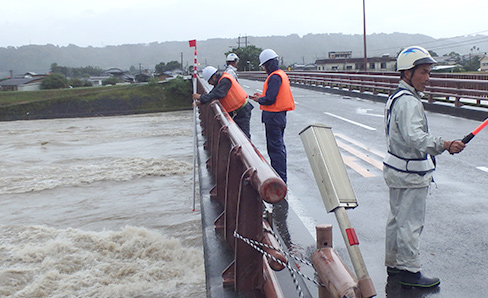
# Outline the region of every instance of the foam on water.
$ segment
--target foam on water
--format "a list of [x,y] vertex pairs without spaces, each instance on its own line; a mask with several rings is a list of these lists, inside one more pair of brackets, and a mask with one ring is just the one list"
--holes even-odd
[[0,131],[0,255],[0,297],[23,298],[56,297],[206,297],[200,214],[191,210],[192,188],[192,111],[155,114],[127,116],[4,122]]
[[63,164],[52,164],[28,165],[22,164],[18,166],[14,164],[0,168],[0,194],[20,193],[34,191],[39,191],[64,186],[78,186],[83,184],[87,184],[99,181],[126,181],[147,176],[158,176],[162,177],[166,176],[187,174],[191,172],[192,166],[186,162],[169,159],[148,159],[136,157],[131,158],[113,157],[106,157],[97,159],[83,160],[68,160],[63,162]]
[[2,235],[0,247],[0,296],[19,297],[201,297],[205,295],[205,283],[202,250],[182,247],[178,239],[165,237],[156,231],[140,227],[127,226],[118,231],[91,232],[72,228],[58,229],[42,226],[2,226]]

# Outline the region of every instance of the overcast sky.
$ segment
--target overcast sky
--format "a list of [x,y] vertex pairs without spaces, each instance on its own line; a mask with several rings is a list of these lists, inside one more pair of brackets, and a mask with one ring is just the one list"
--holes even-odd
[[[109,45],[132,44],[171,41],[204,40],[214,38],[235,38],[242,36],[301,35],[326,33],[363,34],[363,0],[246,0],[240,1],[206,0],[84,0],[80,1],[62,0],[29,0],[19,1],[9,0],[2,3],[0,10],[0,47],[34,44],[42,45],[49,44],[64,46],[72,44],[82,47],[90,46],[101,47]],[[436,38],[446,38],[477,33],[488,35],[488,22],[485,17],[488,10],[488,1],[470,0],[457,1],[449,0],[412,0],[408,1],[386,0],[366,0],[366,26],[367,34],[400,32],[405,33],[420,33]]]

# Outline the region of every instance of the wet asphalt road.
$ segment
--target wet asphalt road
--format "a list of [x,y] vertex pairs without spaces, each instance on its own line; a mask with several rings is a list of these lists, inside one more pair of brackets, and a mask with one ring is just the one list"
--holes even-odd
[[[288,183],[290,191],[289,204],[300,220],[295,220],[287,225],[303,225],[306,236],[303,232],[291,233],[292,240],[304,253],[313,251],[314,245],[312,235],[315,224],[328,223],[334,226],[334,247],[352,271],[353,269],[341,235],[334,214],[327,214],[298,133],[312,123],[322,123],[332,127],[344,159],[348,161],[347,170],[359,204],[358,208],[348,211],[349,219],[358,236],[363,257],[375,287],[378,297],[486,297],[488,273],[487,265],[488,249],[488,161],[486,153],[488,142],[488,129],[479,133],[461,154],[451,156],[446,152],[437,157],[436,183],[432,185],[427,202],[426,224],[421,239],[421,256],[424,274],[441,278],[441,286],[433,290],[403,290],[395,279],[387,280],[384,264],[384,232],[388,211],[388,189],[383,179],[380,166],[385,149],[385,141],[383,125],[383,103],[366,100],[353,96],[344,96],[292,87],[293,94],[296,102],[296,110],[288,114],[288,124],[285,136],[288,154]],[[481,122],[431,112],[427,113],[431,133],[449,140],[460,139],[478,126]],[[267,157],[264,132],[259,106],[255,102],[251,124],[252,141],[262,154]],[[249,95],[262,89],[262,82],[240,79],[240,83]],[[317,289],[311,288],[312,295],[316,296]]]

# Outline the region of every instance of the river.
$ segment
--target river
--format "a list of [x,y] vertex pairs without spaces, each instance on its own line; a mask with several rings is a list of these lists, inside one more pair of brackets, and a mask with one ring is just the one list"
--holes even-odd
[[205,297],[205,278],[199,209],[192,211],[193,190],[192,155],[192,111],[175,112],[127,116],[0,122],[0,297]]

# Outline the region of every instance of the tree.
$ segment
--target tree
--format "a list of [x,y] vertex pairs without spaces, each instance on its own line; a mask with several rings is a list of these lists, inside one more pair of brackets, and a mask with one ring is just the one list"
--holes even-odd
[[262,49],[252,45],[246,47],[234,48],[230,51],[225,53],[225,57],[226,56],[231,53],[238,54],[239,60],[237,67],[238,71],[253,70],[259,70],[259,55],[262,51]]
[[432,57],[438,57],[438,55],[435,51],[429,50],[428,51]]
[[461,61],[461,65],[462,65],[465,71],[476,71],[479,69],[480,65],[480,61],[482,57],[477,55],[471,57],[471,54],[469,58],[470,59],[464,59]]
[[162,74],[167,71],[171,71],[177,69],[181,69],[182,67],[180,63],[176,61],[171,61],[166,64],[163,62],[162,62],[155,66],[155,71],[160,74]]
[[164,73],[166,65],[165,62],[162,62],[160,63],[155,66],[155,71],[160,74]]
[[66,88],[68,85],[68,81],[65,76],[59,73],[53,73],[45,78],[42,82],[41,85],[41,89],[57,89]]
[[90,66],[86,67],[72,67],[60,66],[56,63],[52,63],[51,66],[51,73],[57,73],[62,74],[66,77],[79,78],[85,77],[89,77],[91,75],[99,75],[103,73],[103,71],[101,68],[97,67]]
[[102,81],[102,84],[103,86],[108,85],[116,85],[118,83],[122,82],[122,80],[116,77],[111,77],[109,78],[108,78]]

